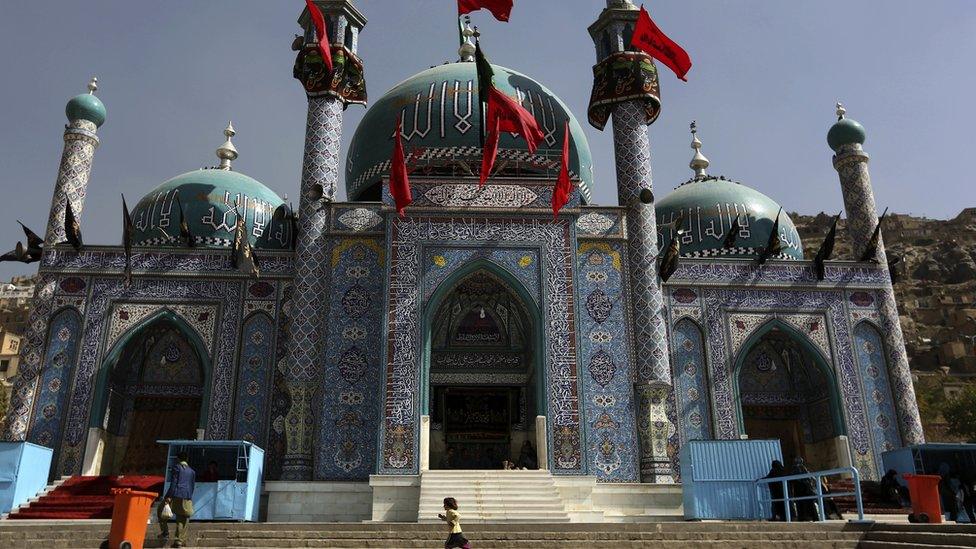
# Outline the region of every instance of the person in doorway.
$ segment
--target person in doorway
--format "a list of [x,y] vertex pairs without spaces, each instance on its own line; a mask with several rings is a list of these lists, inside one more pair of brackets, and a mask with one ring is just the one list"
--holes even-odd
[[[772,521],[785,521],[786,519],[784,495],[783,486],[781,482],[768,483],[771,500]],[[779,460],[773,460],[771,464],[771,468],[768,474],[764,478],[770,479],[788,476],[786,469]],[[791,503],[791,517],[795,519],[795,504]]]
[[[816,481],[812,478],[798,479],[789,481],[791,497],[802,498],[816,495]],[[816,499],[803,499],[796,502],[797,516],[797,521],[815,521],[819,519]],[[794,461],[794,466],[789,475],[802,475],[810,473],[801,457],[796,457]]]
[[[171,467],[168,473],[169,477],[169,488],[164,498],[164,505],[168,505],[173,513],[176,524],[175,538],[172,547],[176,548],[185,546],[187,538],[188,523],[194,511],[192,499],[195,487],[196,472],[187,464],[188,456],[184,450],[178,454],[177,463]],[[157,513],[161,530],[161,537],[169,538],[169,531],[168,518],[164,518],[162,514],[162,505]]]
[[519,457],[517,463],[517,467],[521,469],[538,469],[539,465],[538,462],[537,453],[530,440],[525,440],[522,445]]
[[456,548],[465,549],[470,549],[470,542],[464,537],[460,523],[460,516],[458,512],[458,505],[456,499],[452,497],[448,497],[443,500],[444,514],[437,514],[439,518],[447,523],[449,530],[449,535],[444,545],[445,549],[452,549]]
[[197,479],[201,482],[216,482],[220,480],[219,469],[218,465],[216,461],[210,461],[208,465],[207,470]]

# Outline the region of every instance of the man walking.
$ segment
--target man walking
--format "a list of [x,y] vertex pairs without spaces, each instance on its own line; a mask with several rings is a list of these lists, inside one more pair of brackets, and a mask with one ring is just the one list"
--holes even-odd
[[[194,511],[192,499],[195,485],[195,472],[187,463],[188,457],[186,451],[178,453],[178,463],[172,466],[169,471],[169,488],[164,498],[164,505],[168,504],[175,516],[176,526],[175,538],[172,547],[177,548],[186,546],[188,522]],[[157,513],[161,530],[161,537],[169,538],[169,531],[168,518],[164,518],[161,513],[163,506],[160,506]]]

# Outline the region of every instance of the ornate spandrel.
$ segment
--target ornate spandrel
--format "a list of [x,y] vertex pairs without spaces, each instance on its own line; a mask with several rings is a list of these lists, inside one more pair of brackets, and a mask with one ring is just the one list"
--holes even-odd
[[309,97],[316,97],[331,95],[341,100],[344,105],[355,104],[366,104],[367,99],[364,68],[361,58],[344,46],[332,45],[333,69],[331,74],[327,71],[317,46],[305,47],[299,50],[293,72],[294,77],[300,81]]
[[594,83],[588,110],[589,123],[598,129],[603,130],[609,119],[614,106],[629,101],[640,101],[642,105],[646,124],[654,123],[660,112],[660,92],[657,68],[650,56],[642,52],[623,51],[612,54],[593,67]]

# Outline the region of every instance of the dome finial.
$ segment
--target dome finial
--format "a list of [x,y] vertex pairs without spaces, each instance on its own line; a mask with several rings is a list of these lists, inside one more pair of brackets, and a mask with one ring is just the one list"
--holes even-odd
[[470,15],[464,15],[460,22],[460,27],[461,44],[458,51],[460,62],[470,62],[474,61],[475,51],[475,46],[472,37],[476,36],[476,31],[472,28]]
[[836,113],[838,117],[838,121],[839,121],[845,118],[846,110],[841,102],[837,102],[836,105]]
[[238,152],[232,141],[232,137],[236,135],[236,133],[231,122],[229,122],[223,133],[226,137],[226,141],[217,149],[216,154],[220,161],[218,169],[231,170],[231,161],[238,159]]
[[87,86],[88,90],[89,90],[89,94],[94,95],[94,94],[98,89],[98,78],[96,77],[92,77]]
[[699,139],[697,135],[697,126],[696,121],[692,121],[690,127],[693,138],[691,146],[695,151],[695,154],[689,165],[695,172],[695,177],[699,178],[707,176],[706,170],[710,164],[709,160],[701,153],[702,142]]

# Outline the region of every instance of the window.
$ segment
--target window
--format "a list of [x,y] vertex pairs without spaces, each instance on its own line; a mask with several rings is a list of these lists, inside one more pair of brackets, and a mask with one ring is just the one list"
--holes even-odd
[[9,349],[12,351],[17,351],[19,347],[19,341],[17,340],[11,340],[9,344]]
[[7,370],[9,366],[10,360],[8,359],[2,359],[4,360],[0,360],[0,373],[5,373]]

